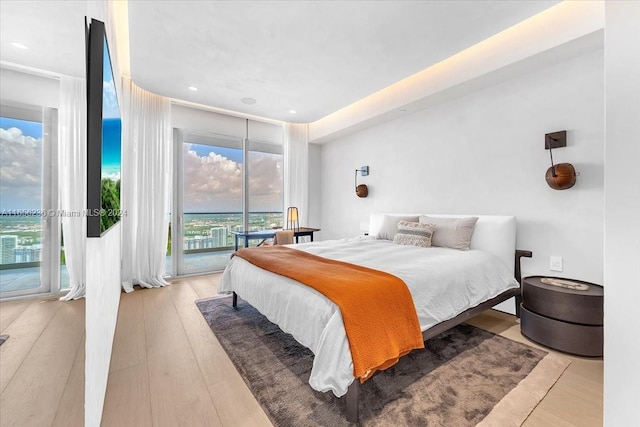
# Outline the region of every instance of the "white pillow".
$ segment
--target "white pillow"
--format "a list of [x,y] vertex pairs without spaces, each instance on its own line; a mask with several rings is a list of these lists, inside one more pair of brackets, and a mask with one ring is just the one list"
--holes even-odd
[[451,218],[432,217],[423,215],[418,219],[420,223],[434,224],[435,228],[431,243],[432,246],[445,247],[463,250],[468,250],[470,245],[472,235],[475,225],[479,217]]
[[376,237],[378,239],[384,239],[393,241],[395,236],[398,231],[398,223],[401,221],[418,222],[419,218],[418,216],[404,216],[388,215],[384,215],[383,221],[381,226]]

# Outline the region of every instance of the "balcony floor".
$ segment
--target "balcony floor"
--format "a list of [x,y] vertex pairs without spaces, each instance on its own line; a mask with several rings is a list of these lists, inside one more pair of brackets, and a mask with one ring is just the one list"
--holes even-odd
[[[4,293],[22,290],[30,290],[40,287],[40,267],[29,267],[25,268],[20,268],[4,270],[0,270],[0,292]],[[61,289],[69,289],[69,278],[66,266],[62,264],[60,274]]]
[[[29,267],[27,268],[21,268],[4,270],[0,270],[0,293],[17,291],[21,290],[26,291],[40,287],[40,267]],[[218,271],[223,270],[226,266],[233,250],[227,251],[206,252],[198,253],[184,254],[184,266],[186,274]],[[61,290],[70,289],[68,272],[65,265],[61,265]],[[171,257],[167,255],[166,262],[166,275],[170,277],[171,261]]]

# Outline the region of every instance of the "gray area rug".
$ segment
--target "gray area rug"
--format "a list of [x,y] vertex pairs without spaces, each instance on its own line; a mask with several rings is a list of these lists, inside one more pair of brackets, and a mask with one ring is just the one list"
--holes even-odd
[[[565,369],[566,363],[548,383],[536,399],[525,408],[519,421],[510,402],[507,406],[510,413],[502,414],[500,423],[487,422],[489,413],[506,395],[516,388],[526,395],[536,394],[517,386],[534,369],[547,353],[469,325],[463,324],[427,341],[425,349],[413,351],[390,369],[380,372],[362,385],[360,401],[360,426],[474,426],[484,420],[486,424],[504,425],[505,415],[509,425],[520,425]],[[346,426],[344,399],[338,399],[331,392],[321,393],[313,390],[308,384],[314,354],[270,322],[249,304],[238,298],[238,310],[232,308],[230,298],[213,298],[195,301],[205,319],[267,415],[276,426]],[[537,376],[533,383],[541,383]]]

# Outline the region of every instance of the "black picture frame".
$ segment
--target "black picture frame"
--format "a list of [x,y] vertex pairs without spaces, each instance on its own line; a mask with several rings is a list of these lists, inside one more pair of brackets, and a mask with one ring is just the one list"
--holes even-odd
[[[118,125],[116,134],[117,140],[117,181],[108,177],[105,184],[105,147],[110,150],[112,144],[105,144],[104,138],[107,120],[111,118],[105,116],[104,106],[106,97],[110,96],[115,102],[117,108],[117,99],[114,85],[110,94],[105,93],[105,87],[109,82],[105,82],[105,68],[113,75],[106,32],[104,23],[92,18],[86,32],[86,42],[87,114],[87,237],[100,237],[113,227],[120,219],[120,209],[121,121],[118,107]],[[113,138],[114,133],[110,128],[109,133]],[[106,188],[111,193],[105,196]],[[113,77],[111,82],[113,86]]]

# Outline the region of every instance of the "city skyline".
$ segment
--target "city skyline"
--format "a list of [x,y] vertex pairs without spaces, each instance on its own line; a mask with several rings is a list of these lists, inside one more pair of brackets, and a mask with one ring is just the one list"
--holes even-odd
[[[219,212],[217,213],[186,213],[183,228],[183,251],[222,248],[228,248],[233,246],[233,236],[232,231],[239,231],[244,230],[242,212]],[[37,262],[41,261],[42,244],[41,240],[42,224],[39,216],[5,216],[0,217],[0,264],[13,264]],[[279,211],[272,212],[255,212],[249,213],[249,230],[269,229],[283,226],[283,212]]]

